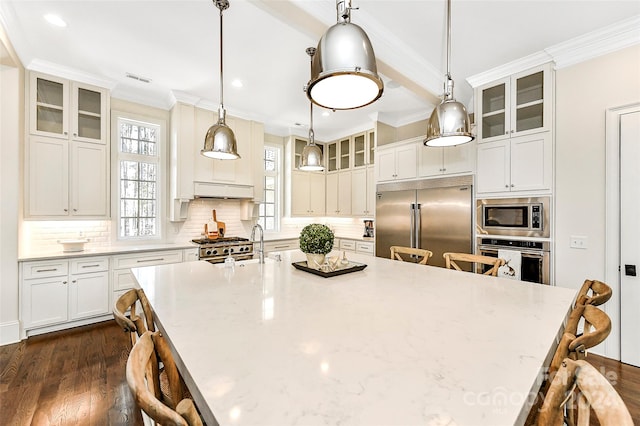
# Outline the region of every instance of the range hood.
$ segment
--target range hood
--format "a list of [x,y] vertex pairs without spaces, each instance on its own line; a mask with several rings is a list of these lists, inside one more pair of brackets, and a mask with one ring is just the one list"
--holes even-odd
[[235,199],[254,199],[254,187],[249,185],[243,185],[229,184],[205,182],[194,182],[194,198],[212,198]]

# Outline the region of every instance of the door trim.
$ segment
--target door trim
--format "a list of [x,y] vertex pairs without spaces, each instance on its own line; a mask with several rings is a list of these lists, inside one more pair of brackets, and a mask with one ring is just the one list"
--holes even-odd
[[604,355],[613,359],[620,360],[621,354],[621,335],[620,331],[621,325],[620,273],[619,269],[620,263],[620,135],[620,116],[631,113],[640,112],[640,102],[607,109],[605,125],[606,139],[605,186],[606,190],[605,201],[606,208],[605,215],[605,280],[612,288],[615,297],[602,307],[611,319],[612,325],[611,333],[604,343]]

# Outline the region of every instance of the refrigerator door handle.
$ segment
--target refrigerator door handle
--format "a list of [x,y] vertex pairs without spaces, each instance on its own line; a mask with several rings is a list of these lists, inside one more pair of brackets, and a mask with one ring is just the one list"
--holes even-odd
[[412,203],[411,205],[410,203],[410,217],[411,225],[410,223],[411,228],[410,233],[410,247],[415,248],[416,246],[415,236],[416,222],[415,224],[416,218],[416,204]]
[[415,225],[413,229],[415,234],[414,239],[415,243],[414,248],[420,248],[421,236],[421,231],[422,227],[421,222],[421,206],[420,204],[416,204],[414,215],[415,215],[414,223]]

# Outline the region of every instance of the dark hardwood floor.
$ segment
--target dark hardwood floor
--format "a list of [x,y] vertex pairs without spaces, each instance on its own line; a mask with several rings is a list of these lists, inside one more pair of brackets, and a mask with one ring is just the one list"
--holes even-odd
[[[0,347],[0,425],[142,425],[142,418],[128,387],[125,376],[125,366],[130,348],[130,339],[112,320],[101,323],[30,338],[19,343]],[[606,358],[591,354],[587,359],[609,379],[626,404],[636,424],[640,425],[640,369]]]
[[125,367],[131,343],[128,336],[112,320],[102,323],[30,338],[19,343],[0,347],[0,425],[142,425],[142,418],[126,382]]

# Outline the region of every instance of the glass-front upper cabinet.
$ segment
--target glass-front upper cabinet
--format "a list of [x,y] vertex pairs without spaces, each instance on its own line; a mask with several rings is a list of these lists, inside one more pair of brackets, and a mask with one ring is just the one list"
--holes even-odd
[[361,167],[366,165],[367,156],[366,135],[365,133],[353,135],[354,157],[354,167]]
[[327,144],[327,171],[330,172],[338,170],[338,160],[337,162],[338,154],[338,146],[337,142]]
[[375,131],[372,130],[367,132],[368,140],[368,164],[372,165],[374,164],[375,152]]
[[108,98],[108,91],[105,89],[52,76],[32,72],[30,76],[30,132],[37,135],[78,140],[96,143],[106,143]]
[[340,170],[349,169],[350,165],[350,146],[351,138],[346,138],[338,141],[340,151],[339,149],[340,160]]
[[298,137],[294,137],[294,157],[293,166],[294,170],[299,168],[302,155],[304,148],[307,145],[307,141]]
[[547,64],[485,85],[478,88],[477,92],[479,99],[478,129],[479,141],[482,142],[548,130],[550,125],[551,111],[551,67]]

